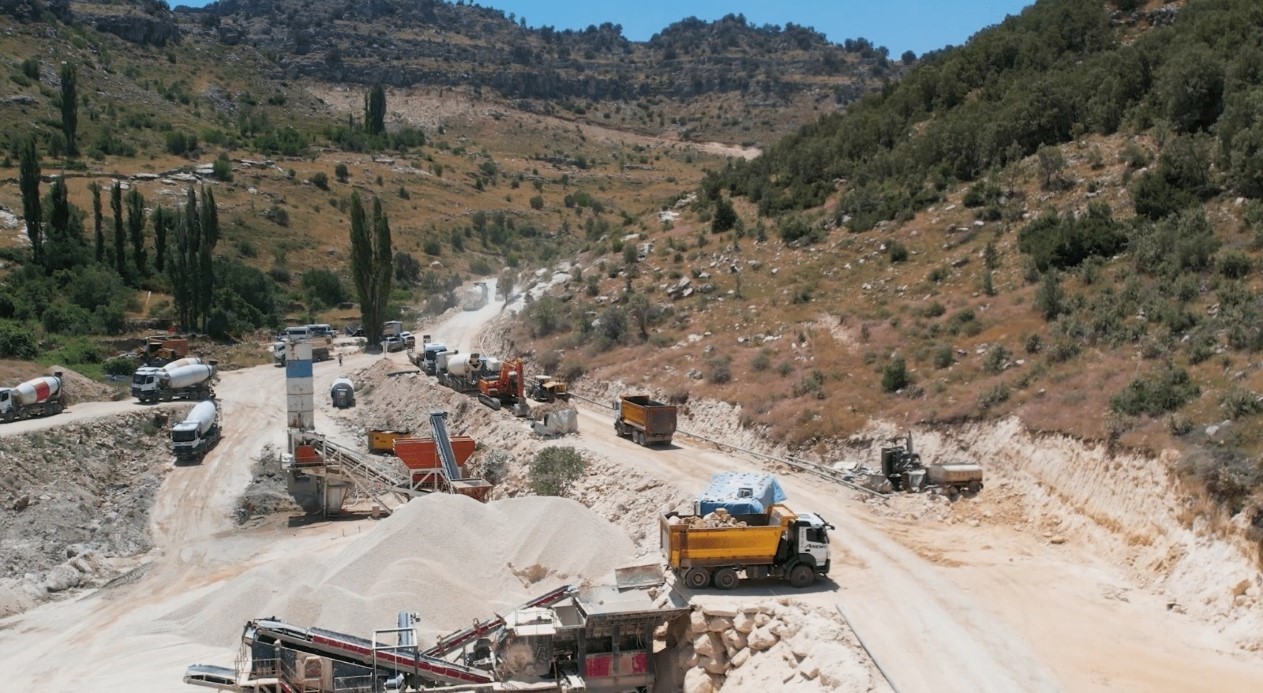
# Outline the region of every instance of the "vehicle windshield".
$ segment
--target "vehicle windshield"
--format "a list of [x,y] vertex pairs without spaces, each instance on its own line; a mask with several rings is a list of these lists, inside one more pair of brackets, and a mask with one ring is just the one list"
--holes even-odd
[[133,378],[132,385],[141,385],[146,384],[148,376],[143,374],[136,374]]
[[174,442],[191,442],[196,440],[197,436],[197,432],[195,428],[191,428],[186,430],[177,429],[173,429],[171,433],[171,440]]

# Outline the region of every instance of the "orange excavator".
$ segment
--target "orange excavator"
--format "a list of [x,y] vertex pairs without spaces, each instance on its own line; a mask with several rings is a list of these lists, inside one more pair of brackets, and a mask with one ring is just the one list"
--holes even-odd
[[523,367],[522,359],[513,359],[502,362],[498,375],[486,375],[478,381],[479,401],[496,411],[505,406],[512,406],[514,416],[526,416],[530,411],[525,401]]

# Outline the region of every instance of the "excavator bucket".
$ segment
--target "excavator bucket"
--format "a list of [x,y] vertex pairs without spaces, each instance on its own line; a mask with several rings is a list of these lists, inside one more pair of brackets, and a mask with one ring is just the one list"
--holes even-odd
[[519,400],[513,407],[513,414],[517,417],[529,417],[530,411],[529,405],[525,401]]

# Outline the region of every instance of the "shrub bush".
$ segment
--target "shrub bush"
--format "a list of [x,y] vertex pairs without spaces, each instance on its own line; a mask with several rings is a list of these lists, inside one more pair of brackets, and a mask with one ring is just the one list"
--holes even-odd
[[909,384],[910,378],[904,358],[897,354],[882,370],[881,385],[884,392],[891,393],[901,390]]
[[1111,407],[1119,413],[1131,415],[1147,414],[1154,416],[1178,409],[1192,399],[1200,395],[1200,389],[1191,380],[1187,372],[1167,364],[1149,375],[1136,378],[1126,388],[1111,399]]
[[328,175],[321,171],[313,174],[308,180],[319,189],[327,191],[329,190],[328,183]]
[[531,486],[534,493],[541,496],[562,496],[574,481],[581,477],[586,469],[586,462],[580,453],[572,447],[550,446],[539,451],[530,465],[529,472]]

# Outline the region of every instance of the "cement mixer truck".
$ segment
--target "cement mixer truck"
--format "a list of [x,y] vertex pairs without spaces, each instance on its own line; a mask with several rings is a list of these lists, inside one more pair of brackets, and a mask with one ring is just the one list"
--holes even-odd
[[51,376],[43,376],[26,381],[13,388],[0,388],[0,419],[6,422],[37,416],[53,415],[63,411],[61,371]]
[[331,387],[331,398],[333,407],[341,409],[355,406],[354,385],[350,379],[343,377],[334,380]]
[[174,425],[170,432],[172,452],[178,461],[200,461],[220,440],[220,426],[218,410],[215,401],[209,400],[197,404],[183,421]]
[[149,403],[179,399],[214,399],[212,382],[217,370],[215,361],[205,364],[190,364],[177,366],[173,363],[160,368],[142,367],[134,373],[131,389],[131,394],[141,403]]
[[466,392],[478,390],[478,382],[483,372],[484,362],[480,355],[476,353],[468,354],[457,354],[447,359],[445,371],[439,374],[440,382],[459,392]]

